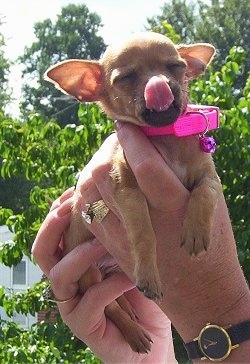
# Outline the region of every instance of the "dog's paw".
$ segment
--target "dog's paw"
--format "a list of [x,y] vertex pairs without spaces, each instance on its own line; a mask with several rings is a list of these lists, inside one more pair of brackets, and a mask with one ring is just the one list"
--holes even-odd
[[210,241],[210,228],[208,225],[202,226],[197,220],[196,224],[191,223],[187,218],[184,222],[181,239],[181,247],[184,247],[188,254],[192,256],[196,256],[205,251],[207,251]]
[[163,297],[163,294],[161,290],[161,284],[159,276],[157,271],[154,275],[153,270],[149,270],[146,274],[141,277],[137,277],[136,284],[137,287],[146,297],[155,301],[161,301]]
[[136,322],[132,321],[130,321],[134,324],[131,324],[130,329],[132,329],[127,332],[123,332],[125,339],[128,343],[133,351],[138,353],[140,354],[144,354],[150,352],[151,348],[151,345],[153,342],[148,333],[145,332]]

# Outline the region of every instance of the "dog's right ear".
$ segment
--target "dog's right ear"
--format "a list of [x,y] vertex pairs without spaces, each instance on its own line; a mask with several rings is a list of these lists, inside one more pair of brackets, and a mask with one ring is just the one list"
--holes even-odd
[[185,60],[187,64],[187,68],[186,75],[188,79],[192,79],[197,77],[203,74],[206,68],[210,63],[214,56],[215,52],[215,48],[211,44],[205,43],[196,43],[198,44],[184,45],[178,45],[176,48],[181,57]]
[[75,59],[61,62],[52,67],[47,70],[44,76],[44,79],[52,83],[59,89],[63,92],[70,95],[76,97],[79,101],[84,102],[91,102],[98,101],[99,99],[100,90],[102,85],[103,74],[101,65],[96,61],[74,60]]

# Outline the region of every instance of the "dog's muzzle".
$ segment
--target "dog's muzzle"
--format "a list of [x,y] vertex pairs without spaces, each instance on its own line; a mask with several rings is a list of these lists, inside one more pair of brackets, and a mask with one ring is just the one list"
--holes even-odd
[[109,211],[109,209],[106,205],[102,199],[100,200],[99,200],[90,204],[89,203],[85,204],[87,210],[86,211],[82,211],[82,216],[83,218],[86,223],[91,224],[95,218],[95,220],[97,223],[101,223]]

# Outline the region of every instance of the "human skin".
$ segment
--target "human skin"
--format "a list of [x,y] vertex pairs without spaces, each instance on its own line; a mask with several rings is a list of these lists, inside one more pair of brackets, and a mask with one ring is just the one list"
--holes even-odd
[[[157,304],[169,318],[186,343],[197,337],[200,331],[208,322],[223,326],[235,324],[250,318],[250,292],[237,258],[235,242],[223,194],[219,198],[214,219],[211,243],[207,252],[197,257],[190,257],[180,245],[181,229],[189,196],[188,192],[165,163],[153,146],[137,127],[123,123],[116,123],[117,135],[113,134],[95,155],[89,164],[84,170],[78,183],[81,189],[83,203],[90,203],[102,197],[111,210],[101,224],[93,223],[89,227],[96,237],[114,257],[124,272],[132,280],[133,265],[128,250],[126,235],[117,213],[113,208],[110,178],[109,174],[113,150],[117,147],[117,137],[124,150],[127,159],[148,202],[153,226],[157,236],[157,244],[158,265],[162,284],[163,300]],[[249,363],[250,351],[250,341],[246,341],[236,348],[224,362],[231,363]],[[68,297],[76,291],[64,291],[54,282],[62,280],[62,274],[53,268],[48,273],[51,279],[53,288],[57,297],[62,298]],[[66,306],[59,305],[62,315],[66,322],[65,314]],[[148,362],[156,362],[154,356]],[[201,361],[205,363],[210,361]]]
[[[73,297],[69,302],[57,304],[62,318],[76,336],[87,344],[94,353],[105,363],[158,363],[176,363],[174,354],[170,321],[156,304],[143,296],[135,287],[125,274],[121,272],[117,273],[88,289],[83,296],[78,294],[78,280],[95,260],[105,259],[107,251],[95,238],[91,241],[85,242],[70,252],[67,256],[63,257],[62,246],[62,235],[70,221],[73,189],[69,189],[53,203],[51,209],[40,228],[32,248],[33,255],[40,267],[50,280],[52,288],[58,299],[63,299]],[[105,306],[121,295],[124,293],[133,306],[135,312],[139,317],[140,324],[150,335],[153,341],[151,351],[147,354],[140,355],[132,351],[117,328],[111,321],[107,320],[104,312]]]

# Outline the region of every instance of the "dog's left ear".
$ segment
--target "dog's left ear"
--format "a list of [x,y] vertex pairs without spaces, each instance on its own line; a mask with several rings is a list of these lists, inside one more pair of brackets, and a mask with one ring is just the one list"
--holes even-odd
[[71,95],[75,97],[82,102],[91,102],[98,101],[99,99],[100,90],[102,85],[102,68],[98,61],[70,60],[68,60],[57,64],[48,69],[44,75],[44,79],[52,83],[59,89],[63,92]]
[[205,43],[196,43],[198,44],[186,45],[181,45],[177,46],[177,50],[181,57],[186,61],[187,65],[187,70],[186,75],[188,79],[192,79],[197,77],[204,73],[205,70],[213,58],[215,53],[215,49],[212,45]]

